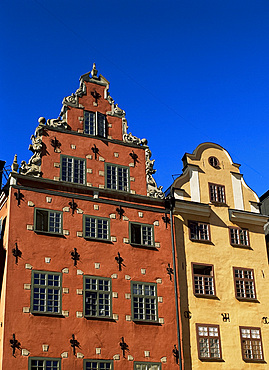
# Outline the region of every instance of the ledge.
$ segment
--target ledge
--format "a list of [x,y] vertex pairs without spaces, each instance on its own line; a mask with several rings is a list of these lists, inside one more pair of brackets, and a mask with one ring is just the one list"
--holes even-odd
[[264,216],[264,215],[252,212],[238,210],[230,209],[229,211],[229,215],[230,221],[235,222],[252,224],[253,225],[264,226],[264,225],[268,220],[268,216]]
[[209,205],[207,204],[195,202],[180,200],[176,200],[175,204],[174,213],[187,213],[189,214],[207,217],[211,216],[210,215],[211,209]]

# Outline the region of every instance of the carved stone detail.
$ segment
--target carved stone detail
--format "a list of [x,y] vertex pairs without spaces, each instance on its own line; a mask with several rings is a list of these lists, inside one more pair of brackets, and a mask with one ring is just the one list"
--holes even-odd
[[[132,133],[126,134],[128,133],[124,134],[123,135],[123,141],[129,144],[134,144],[140,146],[146,146],[147,144],[147,140],[145,138],[141,139],[137,137],[132,135]],[[156,173],[156,170],[155,171]]]
[[32,151],[33,153],[28,163],[25,162],[27,161],[22,161],[21,164],[19,171],[20,174],[28,175],[32,176],[41,177],[42,173],[41,172],[41,160],[43,145],[42,140],[42,136],[43,130],[45,126],[46,121],[44,117],[40,117],[38,121],[39,123],[35,131],[35,134],[31,136],[32,144],[30,144],[28,149]]
[[155,198],[159,198],[164,199],[165,195],[162,190],[164,186],[161,186],[157,187],[157,184],[155,180],[152,175],[156,173],[156,169],[153,168],[155,160],[150,159],[152,154],[149,148],[147,148],[146,150],[145,148],[146,168],[146,173],[147,191],[147,195]]
[[64,129],[66,130],[68,128],[68,124],[67,124],[66,120],[64,120],[60,117],[56,119],[48,119],[47,122],[47,126],[52,127]]

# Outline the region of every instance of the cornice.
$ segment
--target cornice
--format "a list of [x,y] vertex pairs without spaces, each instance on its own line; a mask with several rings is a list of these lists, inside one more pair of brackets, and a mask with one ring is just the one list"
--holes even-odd
[[210,216],[211,208],[208,204],[194,202],[181,200],[176,200],[175,204],[174,213],[175,214],[181,214],[181,213],[201,216],[208,217]]
[[263,226],[268,220],[268,216],[265,216],[261,214],[252,212],[230,209],[229,211],[229,215],[230,221],[235,222],[253,224],[251,225]]

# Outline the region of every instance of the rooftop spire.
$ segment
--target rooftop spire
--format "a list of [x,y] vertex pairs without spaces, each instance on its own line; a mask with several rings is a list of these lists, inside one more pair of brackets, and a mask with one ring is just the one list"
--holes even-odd
[[92,78],[97,79],[98,77],[97,76],[98,70],[96,69],[96,65],[94,62],[93,65],[91,73]]

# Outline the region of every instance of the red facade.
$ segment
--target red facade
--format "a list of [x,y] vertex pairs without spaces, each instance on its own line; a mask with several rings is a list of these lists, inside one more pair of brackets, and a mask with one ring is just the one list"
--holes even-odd
[[[127,134],[125,112],[118,108],[108,93],[108,82],[94,70],[82,77],[80,88],[77,92],[63,101],[62,117],[56,120],[40,120],[30,147],[33,154],[28,164],[22,163],[19,174],[14,168],[1,199],[0,216],[5,225],[1,235],[2,252],[1,337],[1,356],[2,369],[116,369],[165,369],[170,370],[178,368],[172,351],[177,340],[174,282],[167,273],[168,264],[172,265],[171,226],[163,221],[166,211],[162,193],[152,178],[154,172],[149,150],[146,142]],[[17,349],[14,339],[20,343]],[[124,342],[128,346],[124,352]]]

